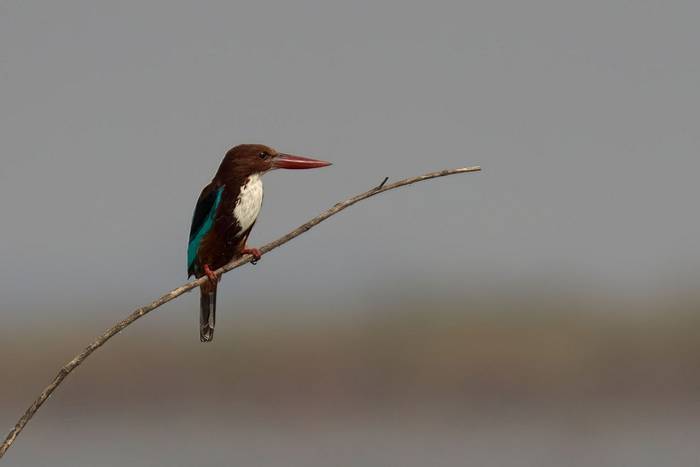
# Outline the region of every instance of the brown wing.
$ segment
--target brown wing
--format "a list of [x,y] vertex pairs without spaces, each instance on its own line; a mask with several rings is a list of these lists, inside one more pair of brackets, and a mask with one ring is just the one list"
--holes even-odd
[[[233,193],[227,186],[223,193],[222,200],[216,213],[213,228],[202,240],[197,260],[201,263],[200,271],[204,264],[208,264],[212,270],[218,269],[241,255],[243,249],[254,224],[244,232],[240,233],[240,227],[233,213],[238,192]],[[204,273],[200,272],[199,277]]]

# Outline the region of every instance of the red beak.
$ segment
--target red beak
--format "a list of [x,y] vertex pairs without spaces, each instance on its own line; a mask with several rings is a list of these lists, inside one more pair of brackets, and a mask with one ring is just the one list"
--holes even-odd
[[331,165],[331,163],[329,162],[303,157],[280,153],[273,160],[273,168],[294,169],[307,169],[323,167]]

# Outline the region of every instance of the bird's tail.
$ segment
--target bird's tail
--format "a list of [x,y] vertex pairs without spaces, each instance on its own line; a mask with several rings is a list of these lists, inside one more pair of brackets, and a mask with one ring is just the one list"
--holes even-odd
[[200,290],[201,295],[200,300],[200,342],[209,342],[213,340],[215,324],[216,306],[217,284],[207,281],[201,285]]

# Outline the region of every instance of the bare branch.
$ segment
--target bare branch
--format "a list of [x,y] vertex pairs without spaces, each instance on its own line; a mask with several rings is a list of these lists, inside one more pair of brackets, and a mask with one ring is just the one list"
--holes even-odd
[[375,186],[375,190],[378,190],[382,188],[386,183],[389,179],[389,177],[385,177],[381,183],[376,187]]
[[[0,447],[0,459],[3,456],[29,421],[69,374],[97,349],[101,347],[110,339],[135,321],[152,311],[199,286],[208,279],[204,277],[187,283],[170,291],[156,300],[133,311],[130,315],[107,330],[59,370],[52,382],[46,387],[21,417]],[[381,193],[418,182],[435,178],[456,174],[481,171],[480,167],[474,166],[440,171],[402,180],[386,185],[388,177],[377,187],[336,204],[332,207],[280,238],[267,244],[260,248],[263,254],[281,246],[315,226],[326,219],[360,201]],[[217,274],[223,274],[244,265],[254,259],[250,254],[235,260],[216,271]]]

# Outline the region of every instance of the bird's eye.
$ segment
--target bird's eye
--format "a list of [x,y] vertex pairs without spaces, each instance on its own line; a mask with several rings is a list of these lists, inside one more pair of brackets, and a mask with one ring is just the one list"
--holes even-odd
[[259,156],[260,159],[265,159],[269,157],[269,154],[266,152],[260,152],[258,156]]

